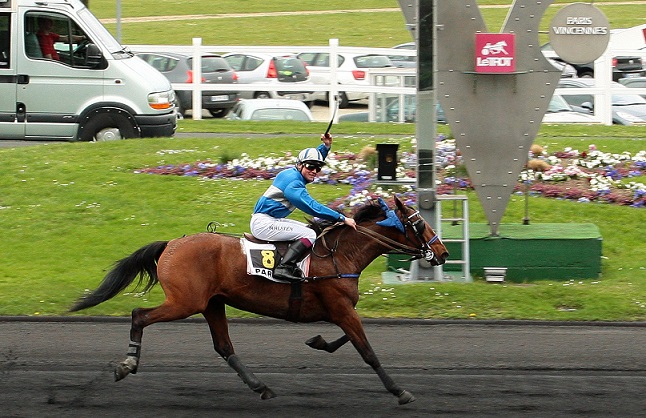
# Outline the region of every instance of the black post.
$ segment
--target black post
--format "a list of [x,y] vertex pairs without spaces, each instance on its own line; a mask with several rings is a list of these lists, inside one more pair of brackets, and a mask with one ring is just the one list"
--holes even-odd
[[396,171],[398,160],[397,156],[398,144],[377,144],[378,162],[378,180],[396,180]]

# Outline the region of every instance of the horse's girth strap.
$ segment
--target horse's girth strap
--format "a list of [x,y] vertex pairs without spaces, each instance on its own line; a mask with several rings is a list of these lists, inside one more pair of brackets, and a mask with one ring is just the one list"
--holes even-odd
[[291,284],[291,293],[289,299],[289,303],[287,315],[286,320],[297,323],[299,321],[302,303],[302,291],[301,282],[296,282]]

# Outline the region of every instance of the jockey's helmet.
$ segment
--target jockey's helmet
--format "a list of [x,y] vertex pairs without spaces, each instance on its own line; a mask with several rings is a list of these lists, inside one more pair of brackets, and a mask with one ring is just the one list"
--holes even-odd
[[297,159],[297,163],[301,164],[306,162],[313,163],[319,165],[324,165],[325,163],[324,159],[321,153],[318,149],[314,148],[306,148],[301,151],[298,155]]

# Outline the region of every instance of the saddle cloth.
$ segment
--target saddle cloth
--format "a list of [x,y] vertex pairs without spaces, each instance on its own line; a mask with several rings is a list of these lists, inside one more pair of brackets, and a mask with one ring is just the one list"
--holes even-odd
[[[255,276],[259,276],[272,281],[280,283],[291,283],[282,279],[274,278],[273,273],[280,260],[280,256],[274,244],[270,243],[259,243],[250,241],[245,238],[241,238],[240,240],[243,253],[247,261],[247,274]],[[298,263],[298,266],[306,277],[309,273],[310,255],[308,254],[303,260]]]

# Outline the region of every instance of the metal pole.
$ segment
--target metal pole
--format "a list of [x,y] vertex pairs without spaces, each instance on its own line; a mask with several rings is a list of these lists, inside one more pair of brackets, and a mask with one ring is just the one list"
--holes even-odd
[[121,43],[121,0],[116,0],[116,38],[119,43]]
[[[435,229],[436,219],[435,161],[436,117],[436,35],[436,0],[418,0],[416,42],[418,53],[417,102],[417,116],[416,131],[418,164],[417,175],[417,183],[418,205],[422,215]],[[419,261],[411,265],[411,280],[440,280],[435,277],[433,268],[426,261]]]
[[202,74],[202,59],[201,54],[202,38],[193,38],[193,65],[192,69],[193,73],[192,106],[192,120],[202,120],[202,88],[201,84]]

